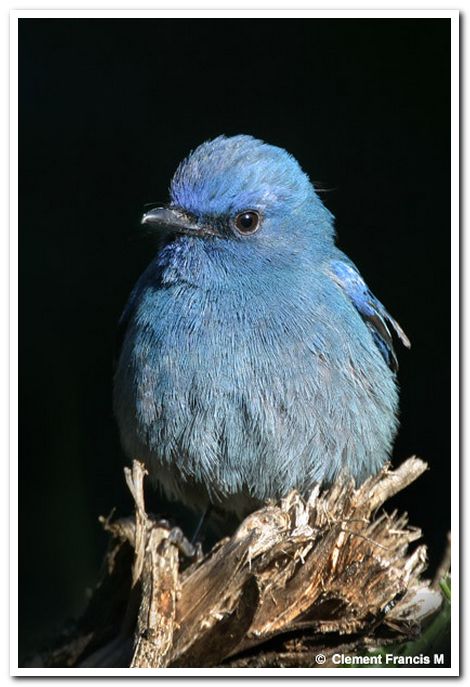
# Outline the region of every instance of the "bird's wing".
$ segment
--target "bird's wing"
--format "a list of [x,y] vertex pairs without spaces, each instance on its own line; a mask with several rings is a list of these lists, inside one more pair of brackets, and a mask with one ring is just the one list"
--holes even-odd
[[383,305],[371,292],[355,266],[351,263],[340,260],[333,260],[329,265],[331,277],[342,289],[353,303],[372,333],[374,340],[386,362],[394,372],[399,368],[393,345],[393,341],[390,327],[393,328],[404,345],[409,348],[411,344],[408,338],[400,326],[391,316]]
[[113,358],[114,362],[114,369],[117,366],[129,323],[139,298],[148,278],[149,269],[147,269],[141,276],[134,287],[128,299],[124,309],[118,322],[117,329],[115,333],[114,348],[114,354]]
[[134,304],[135,299],[132,298],[133,294],[132,293],[118,322],[117,329],[115,333],[114,348],[114,369],[117,366],[121,351],[127,329]]

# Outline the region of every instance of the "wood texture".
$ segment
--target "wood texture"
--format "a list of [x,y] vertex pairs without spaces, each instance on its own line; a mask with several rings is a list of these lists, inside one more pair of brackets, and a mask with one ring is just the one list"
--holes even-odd
[[416,543],[422,532],[408,524],[406,514],[388,513],[381,508],[386,501],[420,476],[428,466],[413,456],[393,471],[389,466],[357,488],[349,481],[340,481],[327,491],[313,490],[307,501],[294,491],[279,503],[273,503],[248,516],[232,536],[218,543],[210,552],[184,569],[181,556],[191,548],[180,532],[146,514],[143,493],[145,470],[137,461],[126,472],[126,480],[135,502],[135,517],[102,522],[112,537],[104,574],[85,615],[61,647],[41,658],[43,665],[58,665],[154,667],[269,666],[314,666],[317,653],[323,650],[327,660],[333,651],[366,649],[419,634],[421,625],[438,610],[443,597],[422,576],[426,566],[426,546]]

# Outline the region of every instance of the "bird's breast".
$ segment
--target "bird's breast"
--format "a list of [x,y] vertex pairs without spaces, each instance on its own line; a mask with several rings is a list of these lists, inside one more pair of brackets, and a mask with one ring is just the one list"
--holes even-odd
[[[161,288],[149,287],[143,290],[131,316],[115,380],[115,408],[124,445],[129,455],[140,455],[171,471],[177,461],[179,479],[217,486],[224,493],[236,493],[254,480],[253,470],[268,475],[258,498],[280,492],[280,486],[298,486],[306,476],[309,482],[338,470],[353,430],[362,435],[368,428],[356,429],[362,423],[375,427],[370,436],[377,435],[386,418],[393,418],[394,386],[380,356],[375,354],[372,341],[368,348],[368,333],[351,308],[342,311],[322,288],[280,289],[274,282],[268,290],[260,280],[257,289],[203,289],[180,283]],[[324,463],[325,446],[330,446],[333,427],[339,444],[328,449],[331,461]],[[270,456],[281,456],[274,471],[267,468]]]
[[137,392],[144,415],[158,413],[169,399],[174,404],[184,402],[195,408],[234,404],[251,403],[256,396],[261,404],[280,407],[282,398],[307,400],[314,397],[321,386],[330,383],[335,360],[350,354],[351,343],[320,296],[315,299],[294,291],[263,288],[262,284],[251,290],[236,288],[220,290],[196,288],[188,284],[179,284],[164,288],[150,289],[143,293],[128,332],[126,350],[133,377],[137,382]]

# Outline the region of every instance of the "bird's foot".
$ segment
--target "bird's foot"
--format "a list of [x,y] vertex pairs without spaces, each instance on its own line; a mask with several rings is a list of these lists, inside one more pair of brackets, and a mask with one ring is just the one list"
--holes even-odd
[[200,560],[203,556],[201,543],[197,542],[195,543],[188,540],[181,529],[178,527],[173,527],[170,531],[167,540],[170,543],[176,546],[182,555],[189,559],[196,561]]
[[155,519],[155,526],[163,528],[168,530],[168,536],[162,541],[162,546],[167,546],[172,545],[176,546],[180,553],[186,558],[193,561],[199,561],[203,556],[201,543],[197,542],[191,542],[184,534],[181,528],[177,526],[173,526],[167,519]]

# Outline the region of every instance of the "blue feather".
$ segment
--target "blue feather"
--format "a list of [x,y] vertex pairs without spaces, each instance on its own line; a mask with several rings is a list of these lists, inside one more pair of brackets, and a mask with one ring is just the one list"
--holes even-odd
[[393,344],[392,336],[388,324],[392,327],[404,345],[410,349],[410,341],[398,323],[391,316],[382,304],[372,293],[356,268],[350,261],[333,260],[330,264],[331,272],[333,278],[345,292],[363,318],[370,330],[376,344],[385,360],[393,371],[398,371],[398,363]]
[[[405,335],[378,300],[374,298],[348,258],[335,245],[334,217],[324,206],[305,172],[288,152],[247,136],[221,137],[201,145],[180,164],[171,183],[169,206],[159,210],[165,239],[133,291],[122,320],[125,331],[114,383],[114,408],[125,453],[145,462],[154,481],[170,496],[202,511],[210,503],[241,516],[268,498],[279,498],[295,488],[306,494],[316,484],[329,484],[345,472],[359,482],[375,472],[389,459],[397,426],[398,393],[395,374],[387,364],[395,361],[389,328],[390,324],[407,344]],[[248,236],[237,230],[237,213],[249,211],[260,220]]]

